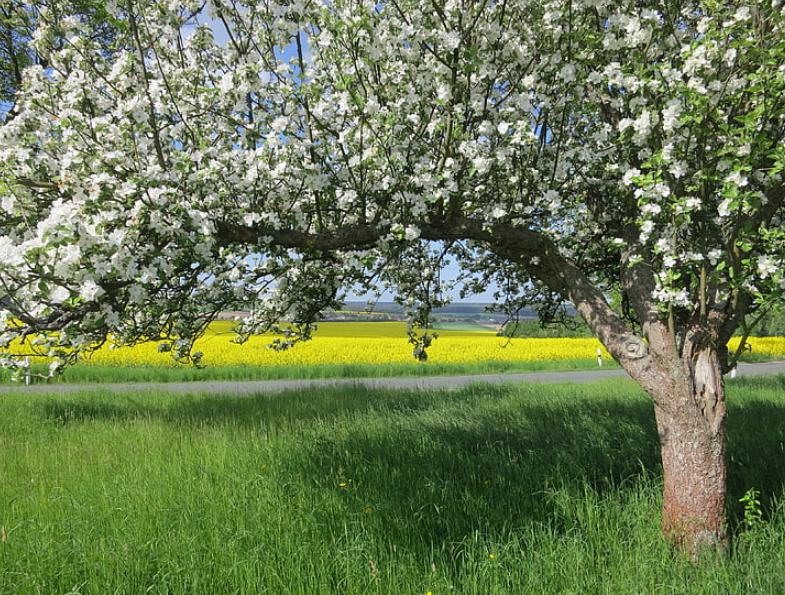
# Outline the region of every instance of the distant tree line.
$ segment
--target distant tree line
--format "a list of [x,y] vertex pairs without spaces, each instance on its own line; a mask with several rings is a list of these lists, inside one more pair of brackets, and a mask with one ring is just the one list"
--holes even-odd
[[[543,323],[536,319],[523,319],[517,322],[511,322],[505,325],[502,334],[506,336],[541,338],[582,338],[595,336],[587,324],[579,316],[572,316],[557,322]],[[771,336],[785,336],[785,309],[779,309],[767,313],[758,321],[755,316],[748,317],[749,335],[754,337]]]
[[764,316],[760,321],[753,325],[754,321],[754,317],[749,317],[748,324],[752,325],[750,332],[750,336],[785,336],[785,309],[780,309],[771,312]]
[[580,317],[575,316],[559,322],[543,323],[537,319],[524,319],[506,324],[502,332],[503,336],[517,337],[550,338],[558,338],[562,337],[577,338],[592,337],[595,335],[588,326]]

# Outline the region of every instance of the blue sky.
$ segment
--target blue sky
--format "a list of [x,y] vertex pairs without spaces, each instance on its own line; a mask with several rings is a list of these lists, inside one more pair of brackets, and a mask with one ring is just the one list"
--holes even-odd
[[[466,299],[459,299],[457,291],[448,293],[453,299],[455,303],[489,303],[494,302],[493,293],[495,288],[492,286],[483,293],[467,297]],[[459,274],[459,266],[454,262],[450,262],[442,271],[441,277],[446,281],[455,280]],[[369,294],[354,294],[350,293],[346,300],[353,301],[366,301],[375,297]],[[393,298],[392,294],[386,293],[380,299],[380,301],[391,301]]]

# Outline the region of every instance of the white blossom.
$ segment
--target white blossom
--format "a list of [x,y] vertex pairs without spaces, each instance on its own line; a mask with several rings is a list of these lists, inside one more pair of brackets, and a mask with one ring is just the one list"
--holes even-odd
[[667,133],[672,131],[679,125],[679,118],[682,112],[682,103],[678,100],[672,100],[668,102],[667,106],[662,113],[662,118],[663,128]]
[[765,279],[780,269],[780,268],[771,256],[767,255],[760,255],[757,260],[757,271],[760,276]]
[[684,177],[687,172],[687,163],[683,160],[677,160],[672,163],[669,168],[670,173],[677,179]]
[[0,200],[0,207],[5,213],[9,214],[13,213],[14,208],[16,201],[14,196],[10,194],[4,194]]
[[409,241],[413,241],[420,237],[420,231],[416,226],[410,225],[405,228],[404,233],[404,238]]
[[636,168],[631,168],[625,172],[624,176],[623,176],[622,180],[625,186],[629,186],[633,185],[633,179],[641,175],[641,171]]
[[453,50],[457,48],[460,44],[461,40],[461,35],[459,31],[450,31],[443,34],[442,39],[445,46],[448,50]]
[[55,304],[59,304],[65,301],[70,298],[71,294],[69,290],[65,287],[57,285],[53,288],[49,295],[49,299]]
[[729,175],[725,178],[725,182],[734,185],[738,187],[744,187],[748,185],[748,179],[742,172],[738,171],[734,171]]

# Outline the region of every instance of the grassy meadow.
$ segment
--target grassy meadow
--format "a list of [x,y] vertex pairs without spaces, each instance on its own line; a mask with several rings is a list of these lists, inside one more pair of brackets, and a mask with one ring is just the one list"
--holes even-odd
[[[659,535],[661,474],[651,404],[631,382],[617,379],[592,385],[477,386],[453,392],[408,392],[342,388],[249,397],[152,393],[123,396],[94,393],[63,396],[7,394],[0,397],[0,583],[1,593],[392,593],[396,594],[593,593],[785,593],[785,446],[785,378],[741,378],[729,383],[729,505],[733,538],[729,554],[693,565],[670,552]],[[739,497],[752,487],[761,491],[763,519],[746,529]]]
[[[244,345],[235,344],[230,322],[215,322],[197,343],[194,350],[204,352],[204,369],[175,364],[169,353],[159,353],[155,343],[113,349],[106,345],[55,380],[60,382],[177,381],[210,380],[247,380],[431,375],[470,374],[556,370],[597,369],[597,349],[603,354],[603,366],[616,367],[615,363],[596,339],[584,337],[506,338],[479,326],[453,325],[449,328],[435,330],[439,335],[429,350],[428,362],[418,362],[412,356],[412,347],[406,342],[406,324],[394,322],[328,322],[320,324],[313,339],[283,353],[268,349],[272,336],[254,336]],[[759,361],[785,358],[785,337],[752,337],[751,350],[745,353],[744,361]],[[33,357],[33,373],[43,374],[47,367],[46,358]]]

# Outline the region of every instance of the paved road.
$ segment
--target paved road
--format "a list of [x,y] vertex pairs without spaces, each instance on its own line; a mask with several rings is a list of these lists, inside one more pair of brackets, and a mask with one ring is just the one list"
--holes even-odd
[[[599,379],[628,376],[622,369],[607,369],[605,370],[517,373],[486,375],[473,375],[350,379],[271,380],[267,381],[213,381],[154,383],[44,384],[26,385],[0,385],[0,393],[65,393],[90,391],[115,392],[163,391],[181,393],[223,393],[243,395],[259,393],[270,393],[319,387],[353,386],[358,385],[374,388],[409,389],[455,389],[477,383],[499,384],[527,382],[532,383],[582,383],[595,381]],[[785,362],[769,362],[753,364],[739,364],[738,377],[785,374]]]

